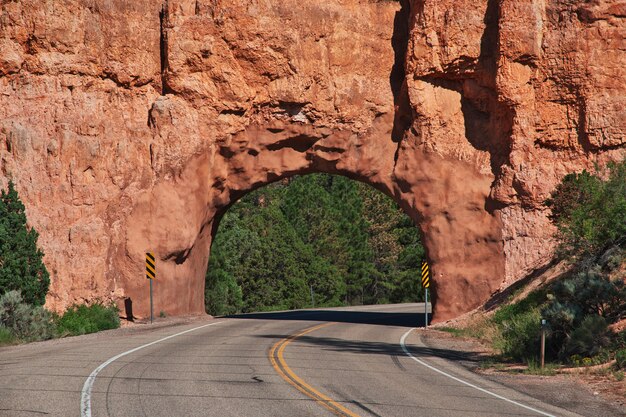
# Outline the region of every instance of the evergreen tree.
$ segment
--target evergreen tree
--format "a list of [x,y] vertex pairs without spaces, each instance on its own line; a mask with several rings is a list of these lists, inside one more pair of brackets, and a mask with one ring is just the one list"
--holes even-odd
[[373,262],[377,272],[368,289],[368,298],[365,303],[394,303],[422,301],[424,294],[419,279],[421,263],[425,255],[420,239],[419,231],[408,216],[404,213],[393,200],[369,186],[361,183],[357,183],[360,195],[363,201],[363,216],[368,225],[368,242],[373,252]]
[[35,305],[43,305],[49,285],[49,274],[42,260],[43,254],[37,247],[38,234],[34,229],[28,227],[24,207],[12,182],[9,182],[8,191],[2,190],[0,197],[0,294],[13,290],[20,290],[25,302]]
[[551,219],[557,227],[561,253],[567,257],[579,259],[590,256],[594,256],[613,245],[623,245],[626,240],[626,160],[620,163],[610,164],[608,168],[608,178],[605,182],[598,176],[585,171],[578,174],[568,174],[556,188],[551,197],[546,203],[552,210]]
[[396,272],[392,282],[390,299],[393,303],[424,301],[424,290],[421,285],[421,264],[425,257],[425,251],[422,245],[419,230],[408,216],[404,215],[396,225],[394,230],[398,237],[398,241],[401,248],[395,267]]
[[358,191],[358,183],[345,177],[329,176],[329,191],[334,211],[337,213],[336,222],[339,234],[342,238],[342,246],[347,253],[348,261],[348,272],[345,278],[347,289],[347,302],[354,305],[374,303],[369,294],[369,290],[376,278],[377,272],[373,263],[374,255],[369,243],[368,224],[363,214],[363,203]]

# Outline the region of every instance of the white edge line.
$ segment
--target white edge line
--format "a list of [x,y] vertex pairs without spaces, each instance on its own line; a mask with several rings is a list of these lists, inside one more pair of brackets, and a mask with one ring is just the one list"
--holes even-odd
[[81,396],[81,417],[91,417],[91,393],[96,378],[99,373],[110,364],[116,360],[122,357],[158,343],[196,330],[221,323],[224,321],[222,321],[211,323],[183,331],[157,340],[129,350],[112,357],[93,370],[86,380],[83,386]]
[[415,328],[409,330],[401,337],[400,342],[402,348],[406,355],[415,361],[428,368],[451,379],[480,391],[489,395],[516,405],[544,416],[555,417],[555,416],[507,398],[472,384],[436,368],[419,359],[409,352],[405,342],[408,336]]

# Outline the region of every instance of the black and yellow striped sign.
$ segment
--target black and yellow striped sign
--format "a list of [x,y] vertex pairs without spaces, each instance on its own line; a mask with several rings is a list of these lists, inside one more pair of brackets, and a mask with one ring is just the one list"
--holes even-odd
[[430,272],[428,264],[426,261],[422,262],[421,279],[422,284],[424,288],[429,288],[430,284]]
[[156,268],[155,263],[156,265],[154,254],[149,252],[147,253],[146,254],[146,278],[149,279],[155,279],[156,277]]

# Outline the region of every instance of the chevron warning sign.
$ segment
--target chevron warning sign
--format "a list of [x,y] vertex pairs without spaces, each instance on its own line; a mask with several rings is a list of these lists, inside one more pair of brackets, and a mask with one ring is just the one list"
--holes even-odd
[[430,272],[428,264],[426,261],[422,262],[421,277],[421,281],[424,288],[429,288],[430,284]]
[[146,278],[149,279],[155,279],[156,277],[156,273],[155,258],[153,253],[148,252],[147,254],[146,252]]

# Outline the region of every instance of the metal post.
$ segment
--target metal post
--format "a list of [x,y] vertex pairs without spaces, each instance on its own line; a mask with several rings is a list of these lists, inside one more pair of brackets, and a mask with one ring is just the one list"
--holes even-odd
[[150,317],[151,325],[153,322],[153,279],[150,279]]
[[151,325],[153,322],[153,316],[154,318],[153,309],[153,281],[156,277],[156,259],[153,252],[146,252],[146,277],[150,282],[150,319]]
[[425,291],[424,312],[425,316],[425,320],[424,327],[427,328],[428,326],[428,289],[430,285],[430,273],[428,263],[423,260],[421,270],[421,282],[423,287]]
[[425,288],[425,327],[428,327],[428,311],[427,307],[428,303],[428,288]]
[[540,363],[541,369],[544,369],[545,361],[545,347],[546,325],[546,320],[542,318],[541,323],[541,336],[540,357]]

